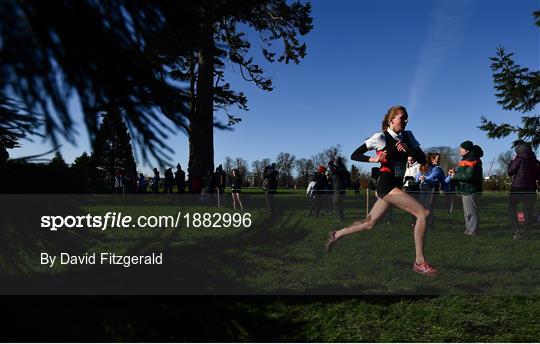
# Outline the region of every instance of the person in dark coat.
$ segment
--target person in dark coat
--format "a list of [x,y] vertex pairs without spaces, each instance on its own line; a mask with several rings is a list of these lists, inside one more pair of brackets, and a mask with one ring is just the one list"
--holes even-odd
[[220,207],[224,206],[224,198],[226,183],[227,175],[223,168],[221,164],[215,170],[216,185],[218,200],[218,206]]
[[315,183],[313,187],[312,198],[313,198],[312,205],[309,212],[309,216],[314,216],[317,218],[319,217],[320,211],[324,203],[327,184],[327,179],[325,173],[327,169],[323,166],[319,166],[318,170],[314,173],[311,179]]
[[230,184],[233,202],[233,207],[235,211],[238,203],[240,210],[243,210],[243,206],[240,197],[241,190],[242,184],[242,177],[237,169],[233,169],[232,171],[232,175],[230,179]]
[[[508,175],[512,177],[512,180],[508,202],[508,213],[511,221],[513,234],[513,239],[527,239],[528,234],[532,225],[532,219],[536,198],[537,182],[540,178],[540,164],[535,155],[530,144],[524,142],[520,142],[515,145],[516,156],[508,165]],[[519,203],[523,203],[523,210],[524,220],[522,229],[517,218],[517,210]]]
[[274,195],[277,191],[278,184],[277,179],[279,173],[274,162],[272,164],[265,167],[263,173],[263,188],[265,192],[265,197],[267,208],[271,217],[275,215]]
[[174,176],[171,168],[169,168],[165,171],[164,176],[164,193],[172,194],[173,185],[174,181]]
[[138,179],[138,193],[142,194],[146,193],[146,180],[145,176],[141,173],[140,172]]
[[180,164],[177,164],[177,170],[175,173],[175,182],[177,186],[177,193],[180,194],[184,194],[185,192],[185,173],[182,169]]
[[343,209],[343,199],[345,195],[345,190],[349,183],[348,178],[350,181],[350,175],[343,163],[341,157],[337,157],[336,161],[332,160],[328,164],[331,174],[332,172],[333,192],[332,199],[333,205],[337,215],[338,221],[344,221],[345,219]]
[[482,191],[483,175],[483,171],[481,158],[483,155],[483,151],[478,145],[474,145],[471,141],[467,140],[460,144],[459,152],[462,158],[455,170],[450,170],[449,175],[445,181],[448,185],[452,179],[456,184],[456,188],[462,200],[466,229],[465,234],[473,236],[478,234],[479,224],[479,218],[478,207],[479,197]]
[[158,193],[159,193],[160,174],[160,173],[157,168],[153,168],[154,176],[152,180],[152,192],[157,194]]

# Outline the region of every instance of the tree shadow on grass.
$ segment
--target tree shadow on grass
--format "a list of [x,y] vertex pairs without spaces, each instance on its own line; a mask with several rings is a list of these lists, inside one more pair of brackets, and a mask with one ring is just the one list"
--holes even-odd
[[[19,259],[5,263],[13,267],[15,273],[4,277],[3,291],[8,293],[41,294],[222,294],[256,294],[262,292],[249,286],[248,280],[257,278],[261,270],[266,269],[269,262],[284,262],[283,254],[287,251],[289,246],[303,240],[311,232],[303,227],[301,217],[293,210],[282,214],[270,227],[265,223],[255,223],[253,228],[229,235],[216,237],[207,236],[193,243],[181,243],[182,231],[179,227],[163,238],[162,232],[157,232],[153,237],[136,240],[132,238],[112,240],[128,255],[138,255],[163,252],[163,265],[141,265],[129,267],[114,265],[97,265],[70,266],[67,270],[52,274],[48,272],[40,273],[18,267]],[[57,231],[62,234],[62,240],[48,232],[36,230],[34,221],[30,221],[34,227],[17,225],[27,237],[21,238],[11,238],[3,242],[39,242],[44,251],[58,251],[58,248],[74,254],[85,252],[88,246],[88,236],[67,235],[70,233]],[[79,213],[75,206],[69,207],[63,204],[55,209],[40,207],[36,208],[36,214],[48,213],[73,215]],[[39,264],[38,252],[36,258],[29,261],[28,265]],[[93,240],[105,239],[100,235],[96,235]]]
[[72,230],[62,230],[52,231],[47,228],[42,228],[41,216],[52,215],[64,216],[73,215],[83,215],[78,206],[72,199],[58,195],[49,196],[45,195],[2,195],[0,199],[2,210],[0,214],[1,236],[0,245],[2,272],[9,275],[32,271],[40,266],[40,252],[47,252],[54,254],[58,253],[60,248],[65,248],[66,252],[84,252],[91,243],[103,238],[102,233],[86,231],[82,232],[78,229]]

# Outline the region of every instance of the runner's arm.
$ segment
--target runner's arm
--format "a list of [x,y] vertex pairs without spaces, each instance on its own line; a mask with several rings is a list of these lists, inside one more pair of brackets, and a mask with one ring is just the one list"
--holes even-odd
[[351,158],[353,160],[361,162],[370,162],[370,157],[364,154],[369,150],[367,147],[365,143],[359,147],[352,153]]

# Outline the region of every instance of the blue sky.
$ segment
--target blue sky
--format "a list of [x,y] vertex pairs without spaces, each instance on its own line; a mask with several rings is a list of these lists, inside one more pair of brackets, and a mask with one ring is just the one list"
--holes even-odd
[[[288,152],[307,158],[332,145],[341,144],[346,157],[368,137],[380,130],[381,118],[390,106],[400,104],[408,108],[410,117],[408,129],[413,131],[423,147],[446,145],[453,147],[468,139],[482,146],[485,152],[484,163],[486,171],[494,157],[509,149],[513,138],[491,141],[478,128],[481,114],[496,122],[518,123],[521,114],[502,110],[496,103],[489,60],[499,45],[514,53],[516,62],[533,70],[540,70],[540,30],[534,24],[532,12],[540,8],[540,1],[413,1],[312,0],[314,28],[305,38],[309,54],[299,65],[263,64],[268,75],[273,76],[275,89],[271,92],[263,92],[242,80],[236,69],[229,67],[227,77],[233,87],[246,93],[250,110],[240,114],[243,120],[230,131],[215,131],[215,163],[221,163],[226,156],[242,157],[249,162],[264,158],[274,159],[279,152]],[[85,150],[90,151],[88,139],[81,121],[78,126],[79,138],[77,147],[66,143],[60,149],[68,163]],[[188,140],[182,133],[168,141],[176,151],[172,165],[178,162],[187,167]],[[24,141],[21,148],[10,151],[12,158],[46,151],[49,145],[36,138],[33,143]],[[151,166],[140,166],[144,173],[151,172]],[[77,117],[78,108],[75,103],[72,108]],[[366,169],[372,166],[359,164]]]

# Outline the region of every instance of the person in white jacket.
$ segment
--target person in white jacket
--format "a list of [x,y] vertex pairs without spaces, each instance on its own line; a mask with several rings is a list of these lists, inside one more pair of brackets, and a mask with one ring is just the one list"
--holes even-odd
[[403,186],[404,186],[406,192],[414,194],[418,192],[419,190],[418,184],[416,182],[416,177],[420,170],[420,164],[411,156],[409,156],[407,161],[406,170],[404,176],[403,182],[404,182]]

